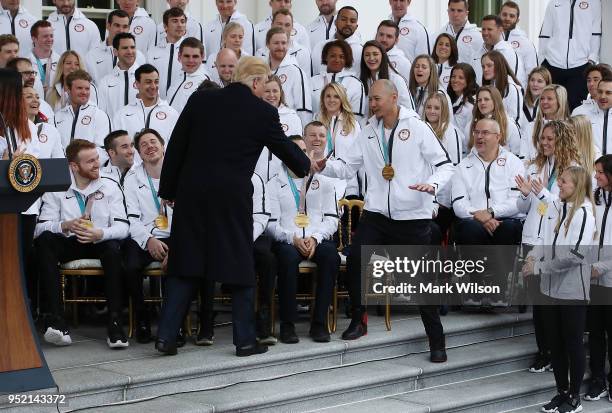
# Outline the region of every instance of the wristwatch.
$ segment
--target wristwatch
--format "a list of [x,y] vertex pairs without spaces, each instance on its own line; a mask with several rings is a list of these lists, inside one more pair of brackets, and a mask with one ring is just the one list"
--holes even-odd
[[494,211],[492,207],[488,207],[487,210],[487,212],[492,216],[490,217],[494,218]]

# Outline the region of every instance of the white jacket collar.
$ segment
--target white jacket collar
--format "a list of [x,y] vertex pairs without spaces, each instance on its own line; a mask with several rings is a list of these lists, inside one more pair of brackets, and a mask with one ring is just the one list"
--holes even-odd
[[140,17],[150,17],[146,10],[144,8],[138,7],[135,12],[133,16],[133,18]]
[[99,178],[90,182],[86,188],[82,190],[77,188],[73,173],[71,173],[71,185],[69,189],[72,191],[75,191],[85,196],[86,197],[95,192],[99,190],[105,183]]

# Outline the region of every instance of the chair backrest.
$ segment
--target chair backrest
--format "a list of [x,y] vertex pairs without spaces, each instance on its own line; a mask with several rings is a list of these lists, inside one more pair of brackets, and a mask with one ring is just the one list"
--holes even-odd
[[[365,202],[357,199],[348,199],[344,198],[338,201],[340,219],[338,225],[339,225],[338,232],[339,237],[338,248],[339,251],[343,251],[345,247],[351,245],[352,243],[353,228],[360,218],[362,214]],[[355,218],[355,222],[353,222],[354,217],[352,212],[356,208],[358,209],[358,213]],[[346,212],[347,217],[346,226],[343,218]]]

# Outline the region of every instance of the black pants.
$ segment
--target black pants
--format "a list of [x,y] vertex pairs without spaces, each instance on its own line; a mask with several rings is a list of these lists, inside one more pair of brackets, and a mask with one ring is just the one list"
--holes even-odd
[[538,352],[544,354],[550,354],[550,346],[548,343],[548,339],[545,330],[545,321],[542,309],[542,305],[537,303],[544,303],[548,297],[541,293],[540,288],[540,276],[534,274],[526,278],[527,291],[529,295],[530,300],[533,304],[533,309],[532,313],[536,343],[538,348]]
[[[202,280],[194,277],[181,277],[169,276],[167,280],[158,333],[158,338],[174,344],[178,332],[190,303],[197,291]],[[255,344],[256,337],[255,332],[254,307],[254,288],[250,286],[244,286],[232,285],[232,307],[233,341],[236,347],[242,347]]]
[[[481,223],[476,220],[471,218],[457,220],[455,227],[455,236],[458,245],[516,245],[518,248],[522,235],[522,224],[520,220],[510,218],[500,219],[501,223],[491,236],[485,229]],[[507,272],[512,268],[514,257],[514,253],[509,253],[508,249],[500,248],[491,252],[495,255],[492,260],[489,260],[488,266],[492,271],[492,275],[499,286],[502,294],[504,294],[507,283]],[[478,259],[482,258],[478,251],[470,250],[465,249],[465,254],[466,258]],[[472,281],[479,282],[483,278],[476,275],[471,276]],[[475,254],[479,256],[472,256]]]
[[[431,241],[431,219],[398,221],[390,219],[381,214],[364,211],[360,221],[360,225],[354,237],[350,255],[347,257],[348,283],[348,289],[351,301],[354,308],[358,306],[362,299],[361,294],[362,289],[361,280],[362,264],[361,255],[361,246],[366,245],[429,245]],[[445,348],[443,330],[438,311],[438,306],[424,306],[419,306],[420,315],[430,342],[430,349],[436,350]]]
[[549,70],[552,76],[552,84],[558,84],[565,87],[567,91],[569,107],[571,112],[577,107],[581,105],[583,100],[587,98],[588,92],[586,81],[585,71],[588,66],[588,63],[578,67],[570,69],[564,69],[551,66],[546,60],[541,64]]
[[[606,351],[611,366],[612,364],[612,305],[612,288],[600,286],[591,285],[591,304],[588,309],[587,316],[587,320],[589,332],[589,347],[590,359],[589,363],[592,379],[605,382],[605,369]],[[608,375],[608,382],[612,384],[612,371]],[[600,305],[600,303],[607,303],[607,305]]]
[[37,282],[38,284],[38,273],[36,269],[36,258],[34,250],[33,237],[37,219],[37,215],[27,215],[21,214],[21,245],[23,265],[23,270],[25,275],[27,292],[32,309],[36,310],[38,297]]
[[45,231],[35,241],[36,249],[38,257],[37,261],[42,293],[44,294],[48,312],[55,316],[60,316],[61,312],[60,293],[60,276],[57,262],[64,263],[72,260],[83,259],[100,259],[104,272],[105,292],[110,313],[116,315],[121,312],[122,304],[122,276],[123,272],[120,245],[120,240],[109,240],[94,244],[90,243],[86,244],[79,243],[75,237],[66,238],[62,235]]
[[[145,309],[143,293],[143,270],[150,264],[156,261],[147,250],[142,249],[134,239],[127,239],[123,245],[123,253],[127,282],[128,287],[136,315],[141,316]],[[167,245],[169,245],[169,238],[159,239]]]
[[[262,235],[254,241],[254,252],[255,270],[258,277],[258,295],[259,305],[270,305],[275,285],[276,269],[276,259],[271,250],[272,246],[272,239],[264,235]],[[201,299],[200,310],[200,316],[201,326],[209,332],[212,332],[213,324],[214,293],[215,289],[215,282],[205,279],[200,282],[200,295]]]
[[[305,259],[293,245],[285,243],[275,243],[274,249],[278,262],[278,290],[281,322],[295,322],[297,318],[297,305],[296,296],[300,262]],[[313,315],[313,323],[326,326],[327,314],[340,264],[340,260],[335,242],[325,240],[316,247],[312,260],[317,264],[317,277],[315,297],[315,305]]]
[[569,390],[572,395],[579,395],[585,370],[586,360],[585,348],[583,342],[583,335],[585,330],[587,306],[585,302],[550,299],[550,305],[545,305],[541,307],[545,330],[551,350],[551,358],[557,389],[560,393]]

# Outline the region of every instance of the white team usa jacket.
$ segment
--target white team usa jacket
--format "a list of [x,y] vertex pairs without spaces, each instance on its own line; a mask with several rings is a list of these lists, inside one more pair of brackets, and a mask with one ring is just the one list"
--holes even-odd
[[[279,174],[281,169],[282,163],[279,158],[272,154],[267,147],[264,147],[261,153],[255,168],[255,172],[267,183],[275,176]],[[294,135],[302,136],[303,131],[302,122],[294,110],[282,104],[278,108],[279,117],[282,128],[287,137]]]
[[[473,56],[482,46],[483,42],[481,32],[477,25],[466,21],[465,25],[456,34],[452,25],[453,24],[447,23],[440,31],[440,33],[447,33],[453,36],[456,41],[459,53],[459,62],[464,63],[471,64]],[[431,42],[435,41],[435,37]]]
[[320,98],[321,92],[326,84],[336,82],[343,86],[345,89],[353,112],[359,121],[367,118],[367,98],[365,94],[365,90],[362,81],[352,72],[345,69],[338,73],[331,73],[323,72],[311,78],[312,92],[312,109],[314,114],[318,113],[320,109]]
[[210,80],[210,76],[203,63],[194,73],[190,74],[183,71],[181,76],[178,77],[179,81],[175,80],[168,91],[168,103],[179,113],[181,113],[189,98],[197,89],[204,80]]
[[[104,77],[112,73],[116,67],[117,59],[114,55],[112,45],[107,45],[106,41],[102,41],[97,47],[89,51],[86,56],[85,61],[88,73],[92,76],[94,83],[99,86]],[[137,68],[146,62],[146,59],[143,53],[137,49],[135,67]]]
[[100,40],[100,31],[94,22],[90,20],[76,7],[73,14],[70,19],[66,15],[60,14],[55,11],[49,15],[48,20],[53,27],[54,35],[53,49],[60,55],[67,50],[74,50],[83,58],[88,51],[96,47]]
[[[222,22],[220,15],[218,13],[214,19],[205,24],[204,29],[204,41],[205,51],[208,56],[219,51],[221,47],[222,39],[222,33],[226,23]],[[244,36],[243,47],[250,55],[254,55],[255,51],[255,44],[254,27],[253,23],[249,21],[247,17],[236,10],[229,19],[229,22],[235,22],[240,24],[244,29]]]
[[180,46],[185,37],[181,37],[176,43],[170,43],[164,42],[162,45],[151,47],[146,54],[147,63],[152,64],[158,70],[159,76],[159,92],[161,97],[165,99],[168,91],[172,82],[179,78],[182,73],[182,66],[178,59],[179,51]]
[[598,234],[595,241],[598,245],[596,259],[593,265],[600,273],[600,277],[592,278],[590,284],[612,288],[612,215],[610,210],[612,203],[612,194],[603,190],[599,189],[601,193],[599,203],[595,205],[596,215],[596,226]]
[[[269,222],[268,232],[276,241],[292,244],[294,236],[301,238],[314,237],[319,245],[323,240],[330,239],[338,228],[338,220],[337,201],[333,184],[329,178],[316,174],[310,178],[303,178],[295,179],[291,178],[283,168],[282,172],[270,182],[271,202],[272,215]],[[301,189],[303,179],[307,179],[310,184],[307,189],[305,207],[310,223],[307,227],[302,229],[297,227],[294,222],[295,217],[298,213],[293,192],[289,183],[289,178],[294,180],[297,190]]]
[[[147,242],[149,238],[153,237],[158,239],[169,238],[171,229],[173,209],[168,206],[164,209],[168,219],[168,228],[164,229],[158,228],[155,223],[155,219],[159,216],[159,211],[153,200],[153,195],[144,165],[143,163],[132,169],[127,173],[124,183],[124,191],[130,227],[129,233],[131,238],[144,250],[146,250]],[[156,196],[159,188],[159,179],[151,179]],[[157,197],[160,203],[161,199]]]
[[280,79],[285,96],[286,104],[289,108],[294,109],[304,124],[308,123],[312,118],[312,113],[313,109],[309,91],[311,90],[309,77],[299,66],[297,62],[293,56],[287,54],[277,69],[273,74],[277,75]]
[[[463,147],[464,138],[461,131],[450,122],[441,141],[451,160],[453,165],[457,166],[463,157],[464,148]],[[436,202],[441,205],[447,208],[451,208],[451,180],[447,184],[440,188],[436,196]]]
[[116,65],[110,74],[104,77],[98,86],[100,109],[104,110],[112,118],[122,107],[135,101],[137,97],[138,90],[135,84],[135,72],[138,68],[140,64],[137,59],[132,67],[126,70],[122,70]]
[[77,188],[74,182],[66,192],[45,193],[42,198],[42,207],[35,230],[35,238],[39,236],[46,231],[71,237],[75,234],[64,234],[61,229],[61,222],[82,217],[80,206],[75,193],[79,193],[85,201],[88,197],[92,197],[91,218],[95,228],[103,229],[103,237],[99,242],[115,239],[123,239],[127,237],[129,232],[129,223],[124,203],[124,196],[116,182],[103,177],[93,181],[83,190]]
[[127,131],[132,138],[135,134],[145,128],[151,128],[159,132],[162,137],[165,141],[165,147],[167,147],[174,127],[178,119],[179,115],[177,111],[170,106],[166,101],[159,99],[156,105],[152,107],[145,107],[141,99],[136,99],[135,102],[125,106],[116,113],[113,122],[114,129],[122,129]]
[[253,239],[254,241],[265,232],[271,215],[271,209],[269,195],[269,187],[262,177],[256,173],[254,173],[251,178],[251,182],[253,186]]
[[[558,199],[549,204],[542,237],[539,243],[528,255],[534,257],[534,274],[540,274],[540,289],[541,293],[555,299],[588,301],[590,297],[591,263],[595,253],[593,240],[596,229],[595,219],[590,201],[585,201],[577,210],[566,231],[570,211],[573,205]],[[561,224],[559,231],[554,232],[559,219]]]
[[517,175],[524,175],[524,166],[521,160],[500,145],[497,158],[488,165],[479,157],[475,147],[459,164],[456,173],[451,180],[452,207],[456,216],[461,219],[473,218],[471,212],[493,208],[495,219],[504,218],[520,218],[524,215],[519,212],[517,205],[517,198],[519,194],[515,181]]
[[138,7],[135,12],[133,17],[130,20],[130,33],[135,36],[137,49],[144,54],[152,47],[155,45],[156,30],[156,25],[153,19],[152,19],[144,8]]
[[382,121],[373,116],[350,149],[346,157],[328,161],[326,168],[322,171],[323,175],[345,179],[353,178],[363,166],[367,177],[367,190],[365,198],[365,210],[372,212],[379,213],[393,220],[431,219],[434,206],[433,195],[409,189],[412,184],[430,184],[437,190],[445,185],[451,178],[455,169],[443,146],[429,126],[420,120],[414,111],[401,107],[399,118],[390,148],[391,160],[395,173],[394,179],[387,181],[382,175],[382,170],[385,165],[381,133]]

